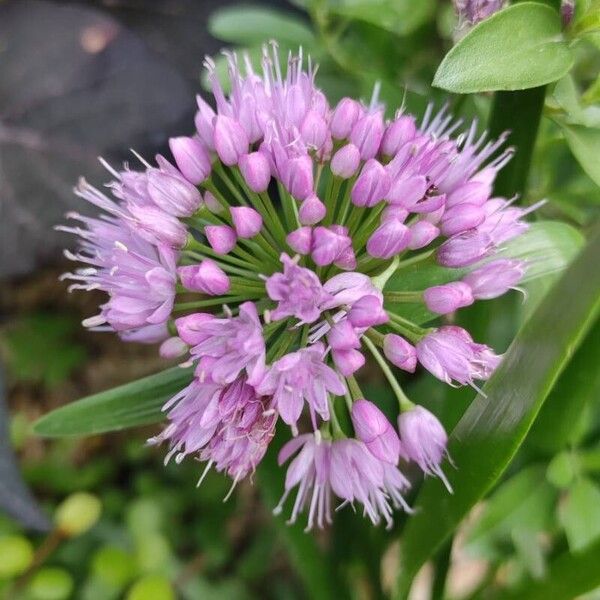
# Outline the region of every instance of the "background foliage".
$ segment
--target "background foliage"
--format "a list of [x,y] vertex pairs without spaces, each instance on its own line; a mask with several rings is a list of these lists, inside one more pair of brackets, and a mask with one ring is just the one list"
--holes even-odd
[[[412,587],[412,598],[600,598],[600,478],[600,351],[598,313],[600,293],[598,209],[600,202],[600,5],[597,0],[580,0],[570,25],[561,24],[558,2],[517,2],[469,31],[458,31],[451,3],[443,0],[313,0],[247,5],[184,1],[141,3],[61,3],[26,0],[0,4],[0,55],[6,67],[0,76],[1,274],[22,274],[3,283],[0,304],[0,348],[6,370],[11,421],[0,415],[10,434],[0,433],[0,503],[8,516],[0,521],[0,592],[11,598],[50,599],[289,598],[404,598]],[[507,255],[532,257],[531,278],[525,283],[526,301],[516,295],[476,305],[455,316],[479,339],[508,353],[503,365],[478,397],[472,389],[450,389],[423,375],[405,384],[411,398],[435,411],[452,434],[450,450],[457,468],[449,474],[456,494],[449,496],[436,481],[427,479],[411,500],[419,510],[415,516],[399,518],[393,531],[374,529],[349,510],[339,512],[332,530],[310,536],[269,513],[281,494],[282,476],[270,452],[251,486],[243,486],[223,505],[229,482],[213,474],[196,490],[197,465],[162,466],[160,454],[143,445],[155,428],[161,402],[187,373],[175,369],[103,394],[112,386],[156,373],[167,366],[143,348],[125,347],[107,336],[86,334],[77,322],[92,313],[96,298],[66,297],[52,265],[62,241],[45,237],[70,200],[69,189],[79,171],[89,172],[99,151],[117,159],[128,144],[152,152],[192,119],[194,91],[201,87],[200,56],[225,44],[259,56],[261,44],[270,37],[289,50],[300,45],[320,64],[318,80],[332,102],[344,95],[368,97],[378,80],[391,117],[397,106],[422,115],[427,104],[449,102],[453,113],[467,121],[475,118],[494,135],[510,128],[517,155],[496,183],[496,191],[526,205],[547,198],[529,234],[506,249]],[[393,289],[414,289],[415,281],[444,281],[444,269],[429,268],[409,273],[406,280],[389,282]],[[35,430],[47,436],[102,434],[87,438],[43,439],[31,429],[38,416],[81,395],[90,397],[44,417]],[[363,389],[384,407],[389,401],[386,386],[367,371]],[[115,432],[137,424],[146,428]],[[410,315],[425,322],[431,315]]]

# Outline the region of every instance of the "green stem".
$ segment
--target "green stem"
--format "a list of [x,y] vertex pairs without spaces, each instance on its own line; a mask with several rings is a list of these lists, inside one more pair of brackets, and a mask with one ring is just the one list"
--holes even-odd
[[384,293],[384,297],[385,301],[400,303],[418,303],[423,301],[423,292],[417,291],[389,291]]
[[358,383],[353,375],[349,375],[346,379],[351,397],[354,400],[356,400],[364,398],[364,394],[362,392]]
[[489,133],[493,138],[497,137],[505,131],[510,130],[509,144],[516,147],[516,156],[497,175],[494,186],[495,194],[506,197],[524,193],[531,164],[532,156],[545,98],[546,86],[517,91],[500,91],[495,93],[492,109],[488,126]]
[[247,299],[247,295],[238,295],[236,296],[221,296],[204,300],[187,302],[177,303],[174,306],[174,311],[181,311],[191,309],[203,308],[215,306],[222,304],[241,302]]
[[410,321],[388,310],[388,314],[390,318],[389,325],[411,341],[411,342],[415,343],[421,340],[426,335],[428,330],[421,328]]
[[372,340],[367,336],[363,336],[362,340],[370,351],[382,370],[396,396],[400,406],[401,411],[409,410],[415,406],[404,393],[386,360],[377,348]]

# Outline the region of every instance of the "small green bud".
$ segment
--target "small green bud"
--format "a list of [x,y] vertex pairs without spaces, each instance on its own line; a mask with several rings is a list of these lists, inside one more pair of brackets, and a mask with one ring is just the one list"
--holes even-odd
[[94,526],[100,516],[102,507],[100,500],[96,497],[88,493],[80,492],[71,495],[64,500],[58,507],[55,514],[55,522],[58,529],[62,534],[71,537],[81,535]]
[[72,577],[66,570],[53,567],[46,567],[41,569],[34,575],[28,588],[29,596],[33,600],[65,600],[70,597],[73,590],[74,585]]
[[6,579],[18,576],[24,572],[31,564],[33,557],[33,547],[27,538],[18,535],[0,536],[0,579]]
[[126,600],[175,600],[175,594],[169,580],[162,576],[158,575],[149,575],[138,580],[131,588],[126,596]]
[[548,466],[546,473],[546,478],[551,484],[560,489],[564,489],[569,487],[575,476],[577,469],[577,461],[575,456],[568,452],[562,452],[554,457]]

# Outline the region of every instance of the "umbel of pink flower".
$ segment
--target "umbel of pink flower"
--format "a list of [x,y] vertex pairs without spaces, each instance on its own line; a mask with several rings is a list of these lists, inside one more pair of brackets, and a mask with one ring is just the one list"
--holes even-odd
[[[103,212],[98,218],[70,214],[74,224],[60,228],[79,236],[79,250],[66,256],[84,264],[64,277],[74,281],[72,288],[104,290],[108,300],[84,324],[94,330],[115,331],[123,340],[160,344],[160,354],[194,366],[194,380],[164,405],[167,425],[151,442],[169,444],[168,458],[179,462],[189,455],[238,481],[253,474],[272,440],[276,425],[289,428],[291,439],[280,452],[280,463],[289,461],[279,513],[291,495],[291,521],[306,511],[309,527],[328,523],[337,504],[358,506],[373,523],[391,524],[395,508],[408,509],[403,497],[410,484],[401,470],[411,461],[427,475],[443,477],[447,437],[435,415],[407,400],[392,372],[394,367],[413,374],[419,365],[449,385],[473,385],[489,377],[501,360],[490,348],[474,341],[466,330],[445,324],[427,327],[406,318],[405,307],[413,314],[446,315],[479,300],[493,299],[518,285],[527,265],[499,254],[507,242],[526,231],[525,210],[491,194],[495,175],[511,157],[511,149],[501,150],[505,137],[494,141],[476,133],[476,123],[457,135],[460,124],[443,110],[435,114],[430,106],[421,121],[401,111],[388,121],[375,92],[369,105],[347,97],[333,107],[315,84],[315,68],[300,55],[290,57],[283,73],[275,45],[265,47],[261,64],[255,69],[248,58],[228,53],[230,94],[224,93],[211,60],[206,61],[214,98],[212,105],[199,98],[194,134],[169,140],[173,159],[157,156],[154,166],[142,160],[140,170],[108,168],[114,178],[102,192],[81,179],[75,192]],[[360,391],[361,369],[371,355],[390,381],[391,393],[398,397],[399,427]],[[404,268],[418,269],[433,263],[445,268],[446,282],[426,289],[390,291],[390,281],[403,281]]]

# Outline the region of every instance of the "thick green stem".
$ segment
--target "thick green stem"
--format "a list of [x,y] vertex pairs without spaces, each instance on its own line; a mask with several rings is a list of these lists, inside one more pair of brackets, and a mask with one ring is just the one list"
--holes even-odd
[[518,91],[504,91],[496,92],[489,121],[488,128],[490,135],[495,138],[505,131],[510,130],[509,144],[516,148],[515,157],[498,173],[494,186],[494,190],[497,195],[508,197],[518,194],[523,195],[526,187],[534,147],[545,98],[546,86]]

